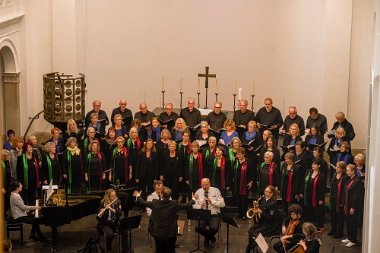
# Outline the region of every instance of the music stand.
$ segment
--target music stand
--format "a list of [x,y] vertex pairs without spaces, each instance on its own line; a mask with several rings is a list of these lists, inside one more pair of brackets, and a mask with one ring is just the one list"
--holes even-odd
[[240,227],[231,216],[222,213],[218,213],[218,215],[223,222],[226,223],[227,231],[227,236],[226,251],[224,252],[228,253],[229,247],[229,226],[231,225],[235,227],[240,228]]
[[[200,226],[200,221],[209,221],[211,218],[211,210],[203,209],[194,209],[191,208],[187,209],[187,219],[198,220],[198,229]],[[198,252],[196,251],[205,252],[203,253],[207,252],[202,250],[200,248],[200,236],[198,230],[197,233],[198,234],[197,241],[197,248],[188,252],[192,253],[190,252]]]
[[139,228],[142,216],[143,215],[138,215],[136,216],[124,218],[120,220],[119,227],[118,231],[121,232],[128,231],[129,233],[129,241],[128,245],[129,247],[128,252],[130,253],[134,252],[133,248],[132,247],[132,229],[134,229]]

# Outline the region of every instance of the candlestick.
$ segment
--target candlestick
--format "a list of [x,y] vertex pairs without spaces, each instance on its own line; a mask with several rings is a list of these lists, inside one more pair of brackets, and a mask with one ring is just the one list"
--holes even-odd
[[164,84],[164,77],[162,77],[161,84],[161,91],[165,91]]
[[200,92],[197,92],[198,108],[200,108]]
[[254,99],[255,95],[253,94],[251,94],[251,111],[255,110],[254,109]]
[[236,95],[238,94],[234,93],[233,95],[234,99],[233,104],[233,109],[235,113],[236,105]]
[[164,96],[165,90],[160,91],[162,92],[162,109],[164,112],[165,101],[165,97]]
[[183,92],[182,91],[178,92],[180,93],[180,108],[182,111],[182,104],[183,98],[182,100],[183,96]]
[[216,96],[215,102],[218,102],[218,92],[215,92],[215,98]]

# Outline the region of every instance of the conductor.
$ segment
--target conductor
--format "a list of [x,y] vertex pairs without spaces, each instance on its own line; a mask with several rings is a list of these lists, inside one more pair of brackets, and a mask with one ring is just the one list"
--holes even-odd
[[178,218],[177,213],[180,209],[184,209],[191,206],[195,203],[194,199],[187,203],[186,205],[178,203],[176,200],[170,200],[171,194],[172,193],[171,189],[167,187],[163,187],[161,194],[160,199],[154,199],[151,201],[145,201],[141,196],[141,192],[135,191],[133,195],[136,197],[139,204],[148,207],[152,210],[151,216],[152,226],[153,224],[152,234],[155,240],[156,249],[156,253],[175,253],[175,249],[176,237],[178,229],[177,220]]

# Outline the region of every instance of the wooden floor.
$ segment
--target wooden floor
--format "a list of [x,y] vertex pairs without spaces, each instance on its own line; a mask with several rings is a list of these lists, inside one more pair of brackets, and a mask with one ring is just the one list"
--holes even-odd
[[[94,214],[83,218],[70,224],[64,226],[59,229],[59,241],[57,246],[58,252],[73,253],[82,248],[88,239],[96,234],[96,219]],[[147,226],[148,218],[144,213],[140,228],[133,231],[132,240],[132,246],[135,253],[154,253],[154,240],[150,244],[148,239]],[[240,219],[235,219],[241,228],[230,227],[229,252],[235,253],[244,252],[247,242],[247,233],[249,226],[249,222]],[[22,247],[18,241],[18,232],[11,232],[11,237],[14,247],[13,252],[27,253],[34,252],[50,252],[50,246],[39,242],[34,242],[29,240],[30,225],[26,225],[24,229],[24,246]],[[183,236],[178,237],[177,242],[181,247],[177,249],[176,253],[188,252],[196,247],[196,234],[194,230],[194,222],[189,226],[186,220],[186,223]],[[361,252],[360,246],[356,246],[352,248],[347,248],[338,240],[326,235],[322,239],[323,244],[321,248],[320,252],[327,253],[333,252],[355,253]],[[226,225],[222,223],[222,227],[219,233],[219,238],[216,243],[209,248],[203,249],[203,239],[201,236],[201,248],[207,252],[213,253],[220,252],[225,252],[226,236]],[[50,228],[42,226],[41,228],[45,236],[50,237]],[[185,213],[180,213],[180,219],[185,220]],[[113,252],[117,252],[116,247],[117,242],[115,239],[114,244]],[[131,211],[130,216],[140,214],[136,211]],[[325,231],[329,231],[329,224],[327,223]],[[100,244],[105,248],[103,239]],[[268,252],[274,252],[272,249]],[[327,216],[326,221],[329,222]]]

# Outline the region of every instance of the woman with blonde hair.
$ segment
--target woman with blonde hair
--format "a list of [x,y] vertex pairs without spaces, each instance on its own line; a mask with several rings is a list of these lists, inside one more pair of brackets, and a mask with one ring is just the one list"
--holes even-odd
[[98,231],[105,234],[106,240],[106,244],[107,252],[111,252],[112,243],[115,231],[116,231],[118,221],[122,213],[121,208],[121,204],[116,194],[115,190],[109,188],[105,193],[105,194],[100,204],[98,214],[96,217],[98,221],[97,226]]
[[187,127],[186,122],[181,118],[177,118],[177,121],[176,119],[175,124],[171,132],[172,138],[172,139],[176,141],[180,141],[182,137],[182,134]]
[[104,172],[106,169],[106,163],[104,154],[100,151],[100,148],[99,141],[95,140],[89,144],[89,152],[86,158],[85,176],[85,180],[88,184],[88,190],[89,192],[94,191],[100,191],[102,188],[102,183],[104,179],[105,181],[106,176]]
[[224,123],[224,127],[226,130],[221,132],[219,143],[223,145],[229,146],[231,142],[234,137],[239,137],[239,135],[237,131],[236,130],[235,122],[231,119],[227,119]]
[[83,135],[83,132],[79,129],[75,120],[73,119],[69,119],[67,123],[67,130],[64,132],[63,137],[65,143],[67,143],[68,139],[71,137],[72,137],[76,138],[78,144],[79,142],[80,144],[81,139]]
[[84,177],[84,169],[83,164],[82,153],[78,146],[77,139],[74,137],[70,137],[66,143],[66,150],[64,155],[64,159],[63,176],[67,181],[67,188],[69,194],[74,193],[80,193],[82,190],[82,184]]

